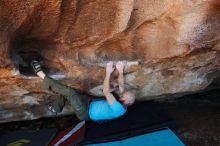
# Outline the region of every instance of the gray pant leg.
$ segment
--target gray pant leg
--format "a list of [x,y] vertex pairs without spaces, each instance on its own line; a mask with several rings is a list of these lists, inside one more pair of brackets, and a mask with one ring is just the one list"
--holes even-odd
[[[63,95],[59,97],[66,99],[70,103],[73,108],[76,115],[80,120],[88,120],[89,118],[88,114],[89,102],[87,98],[85,97],[83,98],[81,94],[77,93],[74,89],[61,84],[56,81],[53,80],[53,79],[46,77],[45,77],[43,81],[43,88],[45,88],[49,90],[53,91],[60,94],[61,95]],[[60,100],[56,101],[55,102],[56,107],[55,108],[59,109],[60,107],[58,106],[63,105],[64,105],[63,99],[58,99]]]
[[64,96],[62,95],[57,95],[59,96],[55,96],[55,99],[52,104],[53,109],[57,112],[62,112],[63,108],[65,105],[65,101],[66,101]]

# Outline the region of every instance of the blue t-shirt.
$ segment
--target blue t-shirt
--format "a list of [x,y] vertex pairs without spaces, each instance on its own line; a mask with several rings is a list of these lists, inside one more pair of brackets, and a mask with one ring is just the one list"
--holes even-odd
[[103,99],[105,100],[101,100],[91,101],[89,109],[89,116],[91,120],[95,121],[104,120],[108,120],[116,118],[122,116],[126,111],[126,109],[121,105],[123,104],[119,103],[115,98],[111,105],[109,104],[107,100]]

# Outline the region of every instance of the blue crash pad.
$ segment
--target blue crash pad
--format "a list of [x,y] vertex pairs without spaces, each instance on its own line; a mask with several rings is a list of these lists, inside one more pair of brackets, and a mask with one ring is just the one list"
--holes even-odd
[[102,143],[96,144],[91,144],[86,146],[185,146],[180,140],[170,129],[167,128],[162,130],[154,132],[141,135],[133,137],[118,141]]

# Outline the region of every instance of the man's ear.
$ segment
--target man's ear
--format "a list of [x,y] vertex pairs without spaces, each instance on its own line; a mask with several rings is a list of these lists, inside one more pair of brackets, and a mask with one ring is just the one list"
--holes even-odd
[[121,98],[119,98],[119,101],[123,102],[125,101]]

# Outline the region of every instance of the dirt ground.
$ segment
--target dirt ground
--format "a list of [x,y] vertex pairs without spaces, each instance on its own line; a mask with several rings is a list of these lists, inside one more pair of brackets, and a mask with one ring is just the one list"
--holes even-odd
[[178,125],[178,129],[174,131],[184,143],[188,146],[220,146],[220,89],[214,89],[216,90],[212,90],[205,92],[185,96],[181,98],[164,101],[162,103],[165,108],[171,116],[173,118],[174,118]]
[[[211,90],[191,95],[187,95],[183,97],[179,98],[173,98],[166,100],[162,100],[156,101],[161,103],[165,109],[176,122],[178,126],[176,130],[174,131],[181,140],[188,146],[220,146],[220,89]],[[57,127],[61,130],[69,125],[71,125],[75,122],[77,122],[73,116],[65,116],[67,117],[46,118],[30,121],[17,122],[2,124],[0,124],[0,136],[10,131],[23,129],[27,129],[36,130],[47,127]]]

